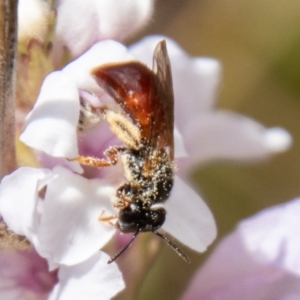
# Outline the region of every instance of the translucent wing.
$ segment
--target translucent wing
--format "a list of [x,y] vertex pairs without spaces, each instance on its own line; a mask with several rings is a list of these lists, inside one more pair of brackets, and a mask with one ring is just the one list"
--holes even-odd
[[[153,71],[156,75],[157,86],[156,91],[158,93],[157,97],[160,105],[163,111],[163,117],[161,127],[163,134],[162,140],[159,140],[159,147],[168,147],[169,149],[170,157],[173,161],[174,155],[174,141],[173,137],[174,121],[174,100],[171,69],[171,66],[167,51],[166,41],[162,39],[157,45],[154,52],[153,61]],[[155,138],[154,136],[149,139]]]

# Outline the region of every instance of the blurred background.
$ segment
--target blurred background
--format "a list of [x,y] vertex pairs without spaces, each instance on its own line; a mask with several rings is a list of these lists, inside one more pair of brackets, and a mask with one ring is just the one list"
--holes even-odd
[[[216,58],[221,62],[223,70],[223,78],[219,91],[216,107],[240,113],[252,118],[268,127],[280,126],[288,130],[294,138],[293,146],[288,152],[278,155],[267,161],[252,163],[214,162],[195,170],[192,179],[199,191],[210,207],[216,219],[219,233],[218,239],[205,254],[199,255],[184,249],[192,260],[192,264],[188,265],[181,261],[166,245],[162,245],[162,250],[155,263],[151,265],[145,279],[140,282],[137,300],[159,299],[166,300],[179,299],[194,272],[206,258],[221,238],[232,230],[239,221],[267,207],[290,200],[300,195],[300,76],[300,0],[294,0],[184,0],[162,0],[156,2],[156,7],[152,21],[146,29],[130,43],[145,35],[157,33],[166,35],[172,38],[189,54],[195,56],[206,56]],[[127,299],[125,295],[120,294],[119,299]]]

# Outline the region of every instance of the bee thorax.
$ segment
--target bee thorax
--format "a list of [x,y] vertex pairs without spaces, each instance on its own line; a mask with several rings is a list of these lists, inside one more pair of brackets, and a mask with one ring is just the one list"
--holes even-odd
[[[173,184],[173,165],[170,161],[166,152],[163,150],[153,152],[150,160],[144,162],[144,152],[147,148],[139,150],[128,150],[122,154],[122,159],[125,171],[125,175],[128,181],[117,190],[117,197],[128,205],[121,207],[119,214],[118,226],[122,232],[132,232],[137,230],[144,231],[154,231],[161,227],[165,220],[166,212],[163,203],[167,200],[170,195]],[[150,166],[146,165],[150,161]]]

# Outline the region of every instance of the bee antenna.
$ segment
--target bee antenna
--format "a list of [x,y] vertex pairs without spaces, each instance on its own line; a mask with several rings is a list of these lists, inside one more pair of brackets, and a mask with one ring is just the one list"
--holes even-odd
[[138,229],[135,234],[134,234],[129,242],[115,255],[111,258],[109,259],[107,263],[109,264],[116,260],[116,259],[126,251],[133,242],[139,233],[141,231]]
[[176,252],[182,259],[188,263],[190,263],[191,262],[188,256],[176,245],[165,236],[160,233],[156,231],[154,231],[152,232],[161,238]]

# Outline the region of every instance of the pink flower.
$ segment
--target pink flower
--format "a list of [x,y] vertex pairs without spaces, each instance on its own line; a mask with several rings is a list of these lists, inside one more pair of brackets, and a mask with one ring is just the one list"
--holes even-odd
[[[250,160],[266,158],[275,153],[287,150],[291,144],[291,136],[283,128],[275,128],[267,129],[255,121],[244,116],[231,112],[213,109],[215,98],[220,78],[220,66],[217,60],[206,58],[190,58],[173,40],[167,39],[168,50],[172,66],[175,101],[175,117],[176,127],[174,133],[175,137],[177,158],[186,157],[185,162],[179,167],[185,170],[197,164],[217,159]],[[50,101],[56,97],[59,102],[60,96],[54,90],[62,90],[64,97],[65,109],[69,111],[67,118],[70,126],[66,130],[65,135],[55,135],[51,139],[60,139],[61,143],[51,142],[42,146],[38,142],[44,134],[44,125],[39,126],[30,140],[26,138],[31,132],[29,119],[27,128],[22,137],[28,145],[52,155],[66,157],[72,157],[77,155],[77,146],[71,146],[77,139],[75,127],[77,123],[79,102],[71,100],[82,97],[96,105],[109,100],[88,72],[94,67],[113,61],[121,61],[133,59],[139,59],[151,67],[152,61],[153,49],[162,36],[152,36],[144,39],[127,49],[121,45],[111,41],[106,41],[97,44],[74,62],[65,67],[62,72],[54,73],[47,78],[43,86],[40,97],[47,97]],[[56,133],[61,124],[55,124],[50,117],[40,121],[52,123],[49,129]],[[69,150],[60,154],[58,147],[67,147]],[[52,86],[55,81],[56,89],[47,89],[47,86]],[[56,154],[51,152],[54,146],[58,152]],[[111,136],[105,136],[106,140],[111,140]],[[98,97],[93,97],[90,93],[94,93]],[[34,138],[39,145],[35,146]],[[94,144],[88,147],[97,148]],[[70,143],[68,147],[65,143]]]
[[[100,292],[110,298],[123,288],[124,284],[116,264],[106,265],[107,255],[98,251],[110,240],[116,229],[107,222],[98,220],[101,215],[113,215],[118,212],[112,207],[111,200],[117,187],[124,182],[124,176],[119,165],[102,170],[83,168],[76,162],[67,160],[80,154],[101,157],[106,148],[120,143],[103,120],[96,119],[90,130],[77,133],[77,128],[80,111],[80,100],[84,100],[94,106],[105,104],[110,107],[117,105],[100,87],[90,73],[92,69],[107,63],[141,59],[150,66],[154,46],[161,37],[148,37],[129,49],[116,41],[108,40],[97,43],[85,53],[61,70],[51,73],[46,77],[35,105],[27,118],[24,130],[20,138],[24,143],[37,150],[44,169],[39,169],[24,167],[5,177],[0,186],[0,212],[10,229],[19,234],[24,235],[31,241],[39,255],[47,259],[50,269],[59,268],[58,275],[59,281],[51,294],[52,299],[59,299],[62,294],[72,298],[82,284],[86,291],[95,292],[88,299],[98,298]],[[264,157],[287,148],[290,143],[290,135],[282,129],[266,129],[252,120],[228,112],[216,112],[211,108],[219,78],[219,65],[217,61],[205,58],[190,58],[172,41],[167,39],[168,50],[173,67],[175,102],[175,160],[181,159],[180,170],[182,174],[196,163],[218,158],[247,159]],[[171,197],[166,202],[167,217],[162,229],[190,248],[200,252],[205,251],[216,235],[216,225],[211,212],[200,196],[181,179],[176,175]],[[228,139],[221,139],[216,128],[226,131]],[[76,279],[80,276],[82,280],[79,285]],[[102,271],[101,282],[97,281]],[[43,190],[45,195],[41,197]]]
[[57,274],[55,271],[49,272],[46,260],[42,259],[33,249],[21,251],[3,250],[0,253],[0,299],[19,300],[19,299],[30,300],[39,300],[46,299],[50,291],[57,281]]
[[[99,299],[99,294],[103,295],[103,299],[109,299],[124,288],[124,282],[116,264],[107,265],[109,256],[99,250],[111,237],[115,231],[114,227],[99,221],[98,216],[104,210],[108,212],[112,211],[110,200],[107,196],[112,187],[106,187],[101,180],[88,180],[61,167],[58,166],[51,171],[47,169],[37,169],[26,167],[20,168],[3,179],[0,188],[0,209],[2,216],[9,228],[18,234],[26,236],[34,246],[39,255],[47,259],[50,270],[58,269],[58,281],[51,293],[50,299],[66,299],[75,293],[79,295],[89,295],[89,299]],[[39,193],[47,184],[47,191],[44,199],[39,198]]]
[[107,262],[109,257],[103,252],[98,251],[98,252],[86,261],[75,265],[63,267],[60,268],[58,274],[59,283],[55,285],[50,295],[49,300],[66,299],[110,299],[125,287],[120,271],[115,263],[109,265]]
[[[28,145],[49,155],[48,159],[43,156],[43,161],[49,168],[53,162],[52,156],[59,157],[59,163],[78,173],[82,169],[77,163],[68,161],[64,158],[76,157],[79,153],[92,156],[102,157],[104,150],[109,146],[119,143],[116,138],[109,130],[106,123],[102,122],[91,132],[77,136],[76,130],[79,114],[79,97],[95,104],[110,104],[114,101],[98,86],[94,78],[90,75],[90,71],[93,67],[113,61],[134,60],[134,56],[122,45],[114,41],[109,40],[97,43],[86,53],[60,71],[50,74],[45,80],[34,109],[29,115],[26,122],[25,129],[20,139]],[[178,177],[176,177],[171,197],[166,203],[166,208],[168,212],[168,216],[162,228],[168,232],[180,241],[196,251],[205,251],[208,245],[212,242],[216,235],[216,227],[212,214],[202,199]],[[118,172],[118,168],[112,167],[96,176],[103,178],[106,182],[110,181],[111,187],[115,189],[119,185],[124,182],[123,174]],[[175,130],[175,157],[185,156],[183,142],[181,134]],[[189,199],[189,205],[182,201],[183,197]],[[56,189],[58,195],[52,195],[54,199],[61,193]],[[111,177],[107,172],[115,172]],[[111,198],[111,194],[107,194],[107,198]],[[86,170],[85,175],[90,177]],[[108,209],[103,209],[107,213]]]
[[300,243],[299,239],[300,233],[300,221],[299,217],[300,209],[300,199],[296,199],[290,202],[267,209],[252,217],[241,222],[236,230],[222,241],[215,250],[203,267],[199,269],[182,299],[183,300],[199,299],[206,300],[237,300],[241,299],[250,300],[294,300],[299,299],[300,293]]
[[58,2],[57,9],[57,20],[54,39],[54,55],[59,56],[65,46],[70,52],[72,57],[77,57],[84,52],[94,44],[99,41],[107,39],[123,40],[132,35],[142,27],[147,24],[152,14],[153,8],[153,0],[124,0],[120,1],[116,0],[89,0],[88,3],[85,1],[64,0]]
[[[285,151],[290,147],[292,139],[289,133],[283,129],[279,127],[267,129],[257,122],[245,116],[232,112],[214,108],[219,84],[221,76],[221,68],[219,62],[214,59],[202,57],[190,57],[173,41],[167,38],[168,44],[168,50],[172,66],[174,91],[175,97],[175,119],[178,130],[184,139],[184,150],[188,157],[181,166],[184,172],[197,165],[206,163],[213,160],[224,160],[249,161],[267,158],[279,152]],[[151,65],[152,53],[157,41],[166,37],[158,36],[153,36],[145,38],[136,44],[130,47],[130,52],[136,57],[150,65]]]

